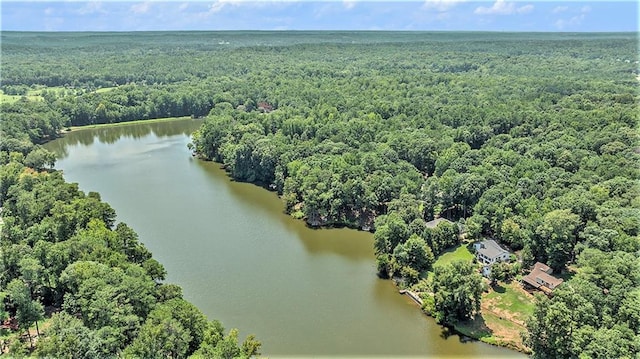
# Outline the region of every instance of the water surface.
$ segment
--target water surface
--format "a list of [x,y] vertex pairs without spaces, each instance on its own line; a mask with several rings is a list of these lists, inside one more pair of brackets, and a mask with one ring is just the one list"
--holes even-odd
[[367,356],[472,357],[521,356],[514,352],[473,341],[466,342],[456,335],[449,336],[406,297],[399,295],[392,282],[377,279],[371,234],[348,229],[311,229],[283,213],[283,205],[275,194],[253,185],[231,181],[217,164],[194,159],[187,149],[189,134],[199,126],[200,120],[182,120],[154,123],[140,123],[114,127],[78,130],[46,145],[60,156],[56,167],[63,170],[66,181],[77,182],[84,191],[97,191],[117,212],[119,220],[129,224],[168,271],[167,281],[181,285],[186,298],[199,307],[209,318],[221,320],[227,328],[238,327],[243,335],[254,333],[263,344],[262,352],[270,357],[285,356]]

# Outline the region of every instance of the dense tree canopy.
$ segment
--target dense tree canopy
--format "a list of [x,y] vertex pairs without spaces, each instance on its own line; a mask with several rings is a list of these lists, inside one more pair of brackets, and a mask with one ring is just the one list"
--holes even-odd
[[[183,299],[180,287],[163,283],[166,272],[139,240],[137,234],[123,222],[117,223],[115,211],[94,192],[84,194],[76,184],[65,183],[61,172],[52,170],[56,157],[38,144],[53,138],[76,115],[66,111],[57,92],[43,94],[42,100],[24,98],[0,104],[2,117],[0,131],[0,314],[3,325],[0,341],[2,352],[17,357],[30,353],[35,356],[60,358],[161,357],[183,358],[200,353],[213,353],[219,357],[250,357],[258,354],[261,344],[252,335],[239,344],[238,331],[234,329],[227,334],[219,322],[211,322],[194,306]],[[62,92],[69,101],[83,96],[83,90]],[[5,80],[5,61],[3,57],[3,89],[9,86]],[[3,44],[3,54],[16,55]],[[33,70],[28,67],[19,67],[22,74]],[[29,342],[23,343],[23,333]]]
[[[250,352],[255,343],[248,341],[245,348],[227,347],[235,333],[223,338],[214,323],[204,328],[198,351],[188,337],[196,333],[163,307],[177,292],[160,283],[165,273],[127,226],[115,223],[115,213],[94,194],[84,194],[49,169],[54,158],[36,144],[53,137],[64,126],[172,116],[207,116],[203,126],[194,134],[191,149],[201,158],[221,162],[234,179],[260,184],[279,193],[289,213],[313,226],[343,225],[372,230],[380,275],[416,280],[431,267],[435,256],[459,243],[461,228],[468,238],[492,237],[522,254],[525,267],[540,260],[560,272],[573,265],[579,271],[551,300],[541,300],[529,329],[531,347],[541,356],[577,356],[575,349],[559,347],[566,327],[583,329],[571,332],[573,345],[593,357],[620,356],[637,351],[637,280],[625,280],[625,296],[600,283],[600,293],[583,279],[596,264],[588,259],[599,253],[604,264],[621,258],[637,263],[640,246],[637,61],[637,34],[313,33],[229,33],[231,46],[219,45],[219,33],[155,33],[127,35],[70,34],[71,41],[56,34],[2,33],[3,92],[25,97],[0,104],[3,116],[0,138],[0,202],[5,225],[2,231],[2,289],[17,279],[33,290],[31,299],[59,306],[84,322],[71,327],[85,341],[69,344],[89,348],[104,339],[115,349],[143,357],[160,328],[171,328],[165,339],[177,344],[163,353],[171,357],[193,352],[202,356],[235,356]],[[439,287],[442,320],[461,320],[477,310],[474,299],[449,308],[449,284]],[[141,296],[122,305],[122,311],[95,312],[100,303],[115,303],[135,285],[142,285]],[[578,291],[586,313],[567,319],[570,287]],[[451,219],[432,228],[427,222],[438,217]],[[448,269],[436,272],[435,281],[448,279]],[[86,273],[106,274],[85,284]],[[97,334],[94,321],[112,328]],[[609,309],[610,313],[589,313],[589,307]],[[600,302],[615,297],[616,304]],[[69,342],[61,333],[56,340]]]
[[475,269],[474,265],[468,262],[460,261],[456,261],[452,263],[435,269],[434,291],[435,317],[437,321],[447,323],[454,323],[461,320],[467,320],[473,317],[480,309],[480,297],[483,289],[483,285],[481,276]]
[[580,255],[577,262],[578,272],[570,281],[556,290],[552,298],[539,298],[534,315],[527,324],[528,332],[524,341],[533,349],[536,358],[632,358],[640,352],[640,289],[640,264],[637,253],[627,253],[618,251],[607,253],[597,249],[585,249]]
[[[27,329],[44,319],[44,306],[60,312],[53,315],[37,344],[36,354],[46,357],[112,357],[126,352],[133,357],[150,357],[151,353],[160,357],[185,357],[199,350],[205,338],[205,331],[215,331],[219,337],[225,337],[222,326],[209,322],[197,308],[182,299],[179,287],[163,284],[165,270],[138,240],[136,233],[124,223],[115,224],[115,213],[109,205],[101,201],[97,193],[83,194],[75,184],[65,183],[59,171],[37,171],[15,160],[0,166],[0,181],[7,190],[0,197],[3,222],[0,245],[0,289],[5,300],[2,310],[15,320],[19,332],[31,333]],[[242,352],[235,338],[227,340],[225,345]],[[260,345],[251,337],[247,343],[255,349],[248,355],[255,355]],[[13,353],[17,355],[21,349],[15,336]],[[207,343],[207,348],[216,348],[217,343]]]

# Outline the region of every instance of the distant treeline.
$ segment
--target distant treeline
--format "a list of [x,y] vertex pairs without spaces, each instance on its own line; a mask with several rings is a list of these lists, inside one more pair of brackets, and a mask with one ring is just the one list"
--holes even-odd
[[[0,352],[15,358],[29,356],[53,358],[114,358],[119,357],[142,358],[248,358],[258,354],[261,344],[251,335],[239,342],[237,329],[226,332],[219,321],[209,321],[201,311],[182,297],[182,290],[178,285],[164,283],[166,272],[139,240],[137,234],[123,222],[117,223],[115,211],[94,192],[86,193],[79,190],[77,184],[65,183],[61,172],[54,170],[55,156],[38,144],[56,137],[60,130],[72,123],[71,118],[79,119],[82,106],[74,107],[77,113],[68,111],[63,104],[94,95],[85,90],[61,91],[55,89],[41,91],[43,100],[22,99],[13,103],[3,102],[1,106],[0,140],[0,282]],[[70,64],[78,53],[73,51],[54,61],[55,55],[34,66],[26,66],[22,60],[19,68],[28,73],[34,69],[47,73],[46,67],[57,60]],[[41,84],[39,75],[21,84],[4,86],[15,86],[15,94],[26,95],[34,83]],[[166,112],[151,112],[149,116],[165,116]],[[3,54],[14,55],[3,43]],[[92,84],[82,84],[81,88],[89,88]],[[3,76],[6,63],[2,58]],[[23,61],[31,55],[24,54]]]
[[[33,141],[53,136],[61,126],[169,116],[208,116],[201,129],[194,134],[192,149],[203,158],[221,162],[234,179],[261,184],[279,192],[290,214],[313,225],[346,225],[374,230],[379,272],[415,283],[430,269],[435,256],[456,243],[460,227],[468,238],[491,237],[521,253],[525,266],[541,260],[560,272],[570,265],[578,274],[558,289],[553,299],[541,299],[529,324],[528,343],[538,357],[631,357],[640,350],[637,302],[640,280],[637,264],[621,268],[621,263],[637,263],[640,244],[638,149],[637,34],[357,33],[168,33],[164,44],[158,34],[50,34],[3,33],[3,86],[63,86],[79,93],[51,92],[39,103],[27,100],[3,107],[3,136],[0,140],[0,151],[30,153]],[[428,229],[426,223],[439,215],[458,223]],[[576,316],[565,308],[576,308],[574,302],[593,309]],[[32,161],[47,164],[46,152]]]

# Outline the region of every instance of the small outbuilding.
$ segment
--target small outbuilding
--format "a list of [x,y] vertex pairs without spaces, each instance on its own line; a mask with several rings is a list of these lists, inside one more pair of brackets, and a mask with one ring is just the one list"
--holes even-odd
[[530,273],[526,276],[522,278],[522,282],[524,286],[528,286],[533,288],[538,289],[548,294],[552,292],[555,288],[563,282],[563,279],[559,278],[552,275],[553,269],[542,263],[536,262],[533,268]]

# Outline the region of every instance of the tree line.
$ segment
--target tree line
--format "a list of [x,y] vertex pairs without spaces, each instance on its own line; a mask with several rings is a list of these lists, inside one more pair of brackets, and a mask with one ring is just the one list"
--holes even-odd
[[70,123],[70,115],[52,94],[41,101],[24,98],[14,103],[4,102],[0,105],[2,117],[0,130],[0,288],[0,351],[16,358],[28,356],[44,357],[99,358],[129,357],[136,358],[248,358],[259,354],[261,344],[252,334],[242,340],[237,329],[226,330],[218,320],[209,321],[199,309],[184,299],[180,286],[164,282],[166,271],[141,242],[134,230],[122,222],[116,222],[116,212],[94,192],[85,193],[74,183],[66,183],[61,172],[53,169],[56,157],[40,145],[54,138]]
[[[593,48],[580,56],[575,51],[584,44],[549,42],[545,56],[529,53],[524,44],[508,43],[514,53],[504,55],[503,43],[487,41],[482,51],[455,48],[448,52],[427,53],[425,44],[367,48],[335,50],[341,57],[316,48],[313,72],[304,60],[289,65],[287,78],[272,74],[277,84],[263,100],[275,105],[273,111],[248,110],[243,103],[216,103],[200,130],[194,134],[193,148],[201,157],[222,163],[233,178],[264,185],[279,192],[289,213],[313,226],[344,225],[374,230],[374,242],[380,276],[401,278],[407,285],[415,284],[429,272],[436,256],[458,243],[461,228],[468,239],[493,238],[521,254],[524,269],[540,260],[561,274],[570,264],[579,274],[595,269],[583,259],[597,251],[604,258],[625,256],[637,262],[639,253],[638,178],[637,96],[634,71],[625,71],[627,63],[612,58],[630,56],[624,45],[614,48],[593,38]],[[528,324],[527,343],[538,357],[578,357],[587,342],[590,357],[631,356],[640,350],[633,303],[638,286],[638,269],[632,266],[622,287],[601,282],[579,298],[586,303],[608,302],[611,314],[572,319],[571,324],[555,332],[558,320],[548,299],[539,298],[535,315]],[[433,287],[436,319],[450,324],[473,317],[480,307],[481,280],[471,267],[456,264],[435,269]],[[573,298],[562,294],[585,284],[577,274],[550,302],[562,301],[568,310],[558,315],[570,318]],[[425,223],[439,216],[457,223],[429,229]],[[582,335],[571,337],[573,348],[567,350],[561,339],[579,327]],[[477,65],[444,65],[452,58]],[[607,64],[597,55],[603,49],[609,51]],[[615,290],[616,301],[604,300]],[[605,341],[616,336],[616,346]],[[254,82],[260,88],[274,85]]]
[[[49,152],[27,141],[30,146],[25,153],[0,151],[0,215],[2,219],[0,243],[0,320],[4,321],[1,347],[14,357],[25,356],[89,358],[122,356],[146,358],[187,357],[250,357],[258,353],[260,344],[252,335],[239,344],[237,329],[226,334],[221,322],[208,320],[201,311],[182,297],[182,289],[177,285],[164,283],[166,272],[139,240],[134,230],[122,222],[116,223],[116,212],[94,192],[84,193],[74,184],[65,182],[60,171],[50,170],[55,160]],[[31,160],[39,153],[48,158],[43,163]],[[46,318],[47,328],[41,325]]]
[[[164,44],[153,34],[93,38],[77,35],[71,43],[92,52],[77,52],[54,37],[21,47],[17,40],[25,34],[3,34],[3,74],[6,86],[66,86],[79,92],[52,92],[41,102],[25,100],[1,108],[11,119],[3,128],[0,148],[8,158],[40,151],[29,163],[37,167],[49,166],[51,158],[32,142],[52,137],[62,126],[181,115],[208,117],[195,134],[190,148],[202,158],[222,163],[233,179],[256,183],[279,192],[288,213],[314,226],[344,225],[374,231],[374,242],[380,275],[417,283],[432,267],[434,258],[459,242],[460,230],[470,239],[491,237],[521,254],[525,268],[538,260],[561,272],[570,266],[578,272],[552,300],[540,300],[529,328],[530,345],[538,356],[578,356],[577,349],[562,353],[560,340],[534,341],[549,336],[545,328],[556,320],[549,308],[569,303],[562,291],[587,286],[585,277],[597,286],[580,295],[584,302],[601,304],[602,298],[616,292],[608,317],[586,317],[571,324],[600,334],[575,338],[575,349],[588,339],[594,342],[593,357],[601,356],[604,338],[621,332],[619,347],[638,351],[638,326],[634,326],[637,268],[630,267],[624,287],[586,276],[597,267],[587,257],[636,259],[640,250],[638,208],[637,63],[637,34],[436,34],[356,33],[351,42],[326,40],[329,34],[235,34],[228,49],[217,46],[212,34],[171,34]],[[463,320],[476,308],[474,282],[463,284],[471,290],[455,294],[451,287],[468,268],[436,269],[437,307],[444,322]],[[50,60],[59,71],[47,71],[44,61],[28,68],[18,65],[37,56]],[[440,216],[454,221],[431,229],[427,222]],[[451,298],[462,299],[451,307]]]

